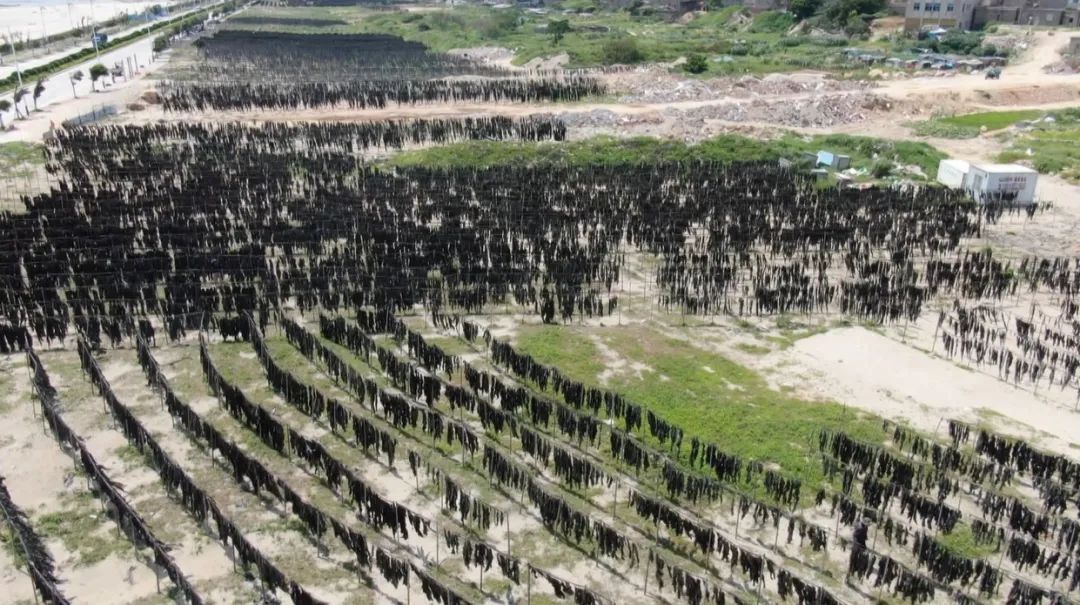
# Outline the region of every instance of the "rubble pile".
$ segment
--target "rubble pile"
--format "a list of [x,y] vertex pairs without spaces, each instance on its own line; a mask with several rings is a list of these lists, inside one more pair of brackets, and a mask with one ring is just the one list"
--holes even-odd
[[985,47],[991,45],[1001,50],[1007,51],[1011,53],[1015,51],[1022,51],[1028,48],[1030,40],[1024,37],[1013,34],[991,34],[985,36],[982,43]]
[[735,78],[694,79],[656,70],[643,70],[610,75],[607,82],[612,89],[626,92],[619,101],[629,103],[658,103],[707,100],[728,97],[746,99],[764,96],[819,93],[870,89],[872,84],[864,81],[827,79],[815,74],[790,75],[772,74],[762,78],[747,76]]
[[732,122],[766,123],[792,127],[809,128],[822,128],[862,121],[875,112],[891,109],[891,102],[880,96],[869,94],[850,94],[846,95],[826,95],[802,99],[787,99],[780,101],[755,100],[745,103],[715,105],[677,111],[681,120],[699,122],[707,120],[718,120]]
[[664,122],[664,118],[657,112],[622,114],[603,109],[597,109],[592,111],[568,113],[560,116],[562,120],[569,128],[605,128],[660,124]]
[[671,135],[692,138],[695,132],[702,132],[709,121],[772,125],[801,128],[823,128],[867,120],[875,114],[893,110],[893,101],[873,93],[851,92],[790,99],[753,99],[739,102],[723,103],[685,108],[670,107],[658,112],[624,114],[606,110],[565,113],[562,118],[570,128],[605,129],[626,129],[638,126],[645,127],[663,122],[668,125]]

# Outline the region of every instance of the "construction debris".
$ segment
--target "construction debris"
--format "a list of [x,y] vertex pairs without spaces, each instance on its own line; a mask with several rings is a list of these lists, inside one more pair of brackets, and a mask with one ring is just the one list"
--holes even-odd
[[655,103],[706,100],[728,97],[751,98],[764,96],[861,90],[869,88],[872,84],[864,81],[827,79],[819,74],[772,74],[763,78],[748,76],[702,80],[688,78],[658,70],[647,69],[611,74],[606,79],[612,89],[627,92],[619,101],[627,103]]
[[878,113],[886,112],[892,109],[892,101],[879,95],[859,91],[855,92],[814,95],[798,98],[770,99],[752,99],[734,102],[695,106],[686,108],[673,107],[651,112],[620,113],[604,110],[564,114],[563,118],[569,127],[584,128],[620,128],[665,123],[670,127],[672,136],[695,138],[695,133],[701,132],[709,121],[776,125],[801,128],[822,128],[862,121]]

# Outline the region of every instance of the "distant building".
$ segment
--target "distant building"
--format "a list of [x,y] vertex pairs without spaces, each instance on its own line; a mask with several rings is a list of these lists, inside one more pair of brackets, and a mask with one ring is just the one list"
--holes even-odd
[[1080,0],[908,0],[905,12],[905,31],[917,31],[935,27],[956,28],[966,30],[977,29],[991,23],[1049,26],[1080,26]]
[[987,0],[976,12],[973,26],[977,28],[992,23],[999,23],[1046,26],[1077,26],[1080,13],[1080,0]]
[[904,27],[905,31],[917,31],[930,28],[955,28],[965,30],[972,29],[977,0],[908,0],[905,12],[905,20]]
[[1015,205],[1026,206],[1034,203],[1038,174],[1035,170],[1015,164],[989,164],[977,165],[961,160],[942,160],[939,165],[937,181],[951,188],[968,190],[979,203],[1002,202]]

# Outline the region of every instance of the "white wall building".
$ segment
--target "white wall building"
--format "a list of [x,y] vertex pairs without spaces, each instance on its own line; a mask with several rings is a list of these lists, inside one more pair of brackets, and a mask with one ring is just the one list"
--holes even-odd
[[965,188],[967,179],[971,167],[970,163],[963,160],[958,160],[949,159],[940,161],[937,177],[937,181],[953,189]]
[[1034,203],[1038,174],[1035,170],[1015,164],[970,164],[962,160],[943,160],[939,165],[937,180],[948,187],[956,189],[964,189],[970,192],[976,200],[983,203],[1002,202],[1018,205],[1029,205]]
[[1015,164],[992,164],[988,165],[972,165],[968,178],[968,188],[979,202],[1003,201],[1018,205],[1029,205],[1034,203],[1038,174],[1035,170]]

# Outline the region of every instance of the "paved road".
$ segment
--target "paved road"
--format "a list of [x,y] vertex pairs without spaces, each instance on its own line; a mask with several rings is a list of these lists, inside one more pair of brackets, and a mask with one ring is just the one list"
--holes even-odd
[[[77,95],[80,99],[95,94],[88,75],[90,67],[99,62],[110,68],[119,63],[127,74],[129,69],[140,71],[151,64],[153,40],[155,36],[150,36],[130,44],[101,53],[100,58],[91,56],[86,61],[66,69],[49,77],[45,83],[45,91],[38,100],[38,107],[43,108],[53,104],[73,99]],[[99,79],[96,91],[108,90],[112,82],[111,76]],[[15,118],[14,109],[7,112],[0,112],[5,126],[10,126]],[[84,79],[73,87],[69,76],[79,69],[84,73]],[[24,81],[24,87],[32,94],[35,81]],[[25,106],[33,108],[33,100],[28,96]],[[0,95],[0,99],[12,100],[12,94]]]
[[[92,44],[88,41],[77,47],[68,47],[61,51],[41,57],[19,62],[19,67],[24,71],[33,67],[45,64],[76,52],[81,48],[92,48]],[[116,38],[147,29],[160,21],[143,24],[110,34],[110,38]],[[8,63],[11,59],[5,56],[5,64],[0,67],[0,79],[5,78],[16,71],[16,65]],[[206,5],[177,13],[168,15],[166,19],[174,19],[203,9],[217,3],[207,3]]]
[[[38,100],[38,107],[43,108],[51,104],[72,99],[77,91],[78,97],[84,97],[93,93],[88,73],[91,66],[99,62],[111,68],[117,62],[127,65],[130,58],[133,69],[140,69],[151,61],[153,39],[150,37],[111,51],[102,53],[100,59],[92,57],[87,61],[49,77],[45,82],[45,91]],[[69,76],[77,70],[84,72],[84,80],[76,84],[74,91]],[[3,114],[4,124],[10,124],[15,115],[13,110]],[[111,83],[111,78],[106,77],[99,80],[97,90],[106,89],[105,83]],[[25,82],[24,87],[32,93],[35,82]],[[27,100],[26,105],[33,108],[33,100]],[[10,94],[0,98],[13,99]]]

